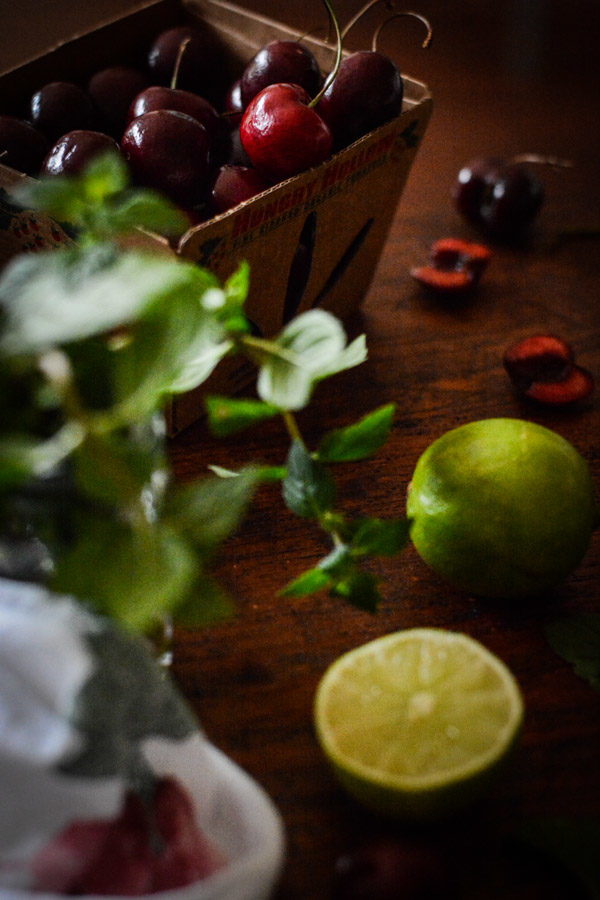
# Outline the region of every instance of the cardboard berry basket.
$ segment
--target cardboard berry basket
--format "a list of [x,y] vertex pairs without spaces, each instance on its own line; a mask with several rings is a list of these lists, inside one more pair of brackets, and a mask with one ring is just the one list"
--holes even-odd
[[[426,86],[404,74],[404,100],[401,114],[312,169],[288,179],[244,203],[189,230],[180,240],[176,252],[212,270],[222,280],[232,273],[243,259],[250,263],[251,285],[246,312],[261,333],[272,336],[296,313],[319,305],[343,319],[359,306],[368,289],[417,150],[421,144],[431,112],[432,99]],[[199,22],[212,33],[219,60],[219,72],[224,84],[230,84],[257,50],[273,39],[297,39],[298,35],[285,26],[222,0],[162,0],[144,5],[131,14],[69,40],[43,56],[0,76],[0,112],[18,115],[33,92],[50,80],[69,80],[85,84],[95,70],[118,63],[142,65],[151,42],[162,29],[188,21]],[[25,176],[0,164],[0,263],[19,252],[62,245],[68,238],[59,224],[29,211],[14,210],[5,190]],[[251,377],[246,364],[232,360],[223,362],[208,384],[172,400],[166,413],[171,436],[202,416],[205,391],[237,392]],[[306,36],[302,39],[313,52],[325,74],[332,68],[334,53],[332,46]]]

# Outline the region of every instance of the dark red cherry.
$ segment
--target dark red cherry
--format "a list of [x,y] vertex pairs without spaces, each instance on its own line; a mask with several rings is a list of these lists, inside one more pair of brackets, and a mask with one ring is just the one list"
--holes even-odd
[[265,88],[251,101],[245,111],[240,128],[241,142],[252,163],[265,177],[274,181],[285,179],[321,163],[330,156],[333,140],[330,129],[313,107],[309,106],[311,98],[302,87],[292,84],[275,84]]
[[519,239],[533,222],[544,200],[544,189],[541,181],[523,165],[497,158],[476,158],[467,163],[459,172],[452,193],[455,205],[464,218],[477,228],[492,237],[502,240]]
[[127,160],[136,183],[163,192],[175,202],[189,208],[202,203],[208,194],[210,166],[209,162],[210,144],[205,127],[192,117],[178,111],[161,109],[145,113],[130,122],[121,140],[121,148]]
[[48,144],[44,135],[29,123],[19,118],[10,116],[0,115],[0,163],[30,175],[37,175],[48,149]]
[[95,73],[88,83],[88,92],[97,110],[99,121],[104,130],[116,137],[120,137],[127,124],[130,105],[134,99],[148,84],[147,77],[140,71],[131,67],[118,65],[105,68]]
[[241,96],[241,80],[239,79],[233,82],[225,96],[223,107],[227,120],[232,128],[239,126],[241,122],[243,111],[243,106]]
[[223,165],[219,171],[211,192],[211,200],[214,209],[217,213],[221,213],[258,194],[267,189],[269,185],[255,169],[243,166]]
[[335,148],[341,148],[399,114],[402,108],[404,86],[400,71],[393,61],[378,51],[358,51],[342,59],[337,74],[325,91],[316,108],[333,133]]
[[297,41],[276,40],[263,47],[247,65],[240,79],[240,93],[242,108],[246,108],[250,101],[262,90],[269,85],[279,83],[293,83],[301,86],[311,98],[316,95],[323,81],[317,61],[309,49]]
[[57,81],[46,84],[32,96],[30,103],[30,112],[29,117],[32,124],[46,135],[50,140],[54,140],[71,130],[92,128],[94,123],[94,109],[92,101],[88,94],[80,87],[74,83],[62,81]]
[[247,167],[251,167],[252,164],[248,155],[244,149],[241,139],[240,127],[239,126],[230,131],[230,150],[227,162],[231,165],[239,165]]
[[215,165],[221,163],[228,157],[230,147],[229,132],[226,124],[221,118],[214,107],[209,101],[190,91],[162,86],[152,86],[147,88],[135,97],[130,107],[128,119],[130,121],[148,112],[163,109],[169,109],[184,113],[199,121],[206,129],[211,148],[211,152]]
[[[218,81],[214,74],[223,68],[223,63],[219,61],[218,49],[211,35],[199,27],[183,25],[167,29],[159,34],[150,48],[147,61],[154,83],[171,86],[178,65],[176,86],[199,94],[213,101],[223,91],[214,89]],[[180,51],[184,42],[187,42],[179,60]]]
[[50,149],[44,161],[41,171],[42,175],[75,175],[81,173],[94,156],[111,151],[120,152],[119,146],[115,140],[107,134],[91,130],[74,130],[62,136]]

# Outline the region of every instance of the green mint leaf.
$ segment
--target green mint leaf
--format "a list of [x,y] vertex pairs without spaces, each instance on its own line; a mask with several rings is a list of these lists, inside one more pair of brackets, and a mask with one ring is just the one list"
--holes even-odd
[[301,442],[295,440],[291,445],[287,460],[287,475],[283,483],[283,497],[288,508],[293,512],[302,517],[318,517],[326,511],[330,509],[334,502],[336,493],[335,484],[328,470],[318,461],[313,458]]
[[280,591],[280,595],[286,597],[304,597],[315,593],[331,586],[332,582],[331,576],[318,566],[308,570],[290,582]]
[[[282,466],[254,466],[261,481],[265,482],[272,481],[281,481],[287,476],[287,468]],[[214,464],[207,466],[214,474],[221,478],[235,478],[240,475],[240,471],[233,470]]]
[[152,479],[160,471],[166,472],[166,460],[157,450],[155,445],[136,439],[132,429],[127,433],[117,432],[102,436],[88,435],[74,454],[73,459],[76,480],[80,490],[86,496],[107,505],[126,507],[138,503],[144,491],[148,493],[148,504],[150,492],[149,488]]
[[[144,631],[163,615],[173,612],[189,591],[197,576],[199,563],[191,548],[173,528],[157,523],[136,529],[114,519],[99,519],[89,516],[78,522],[76,543],[66,554],[58,559],[52,585],[54,590],[74,595],[97,612],[110,617],[133,630]],[[99,566],[98,560],[107,561]]]
[[126,163],[118,153],[108,153],[96,157],[81,175],[65,177],[55,176],[27,182],[14,189],[12,195],[16,202],[27,208],[41,209],[57,220],[67,222],[78,227],[93,227],[94,221],[98,216],[104,216],[106,206],[113,197],[125,189],[129,183],[129,173]]
[[223,340],[222,328],[202,307],[198,300],[197,273],[191,273],[190,281],[172,287],[130,327],[127,340],[114,353],[115,412],[126,421],[142,418],[161,406],[168,395],[192,389],[201,383],[230,350],[231,342]]
[[37,441],[28,435],[18,436],[10,436],[0,441],[0,490],[21,484],[33,477],[40,477],[50,473],[77,448],[84,438],[84,433],[77,425],[69,423],[59,429],[51,438]]
[[248,263],[244,261],[240,265],[236,271],[225,281],[224,288],[228,309],[230,313],[234,310],[241,310],[247,298],[250,284],[250,269]]
[[173,487],[166,498],[163,510],[164,520],[172,522],[174,528],[187,537],[205,557],[212,555],[224,540],[230,536],[242,520],[254,493],[262,481],[262,473],[258,466],[240,470],[236,477],[211,477],[194,482]]
[[219,437],[225,437],[279,414],[279,410],[272,405],[253,399],[237,399],[220,396],[209,396],[205,401],[208,414],[208,421],[212,432]]
[[230,619],[235,614],[235,609],[232,599],[217,581],[207,574],[203,574],[193,586],[187,598],[178,606],[176,618],[178,627],[189,628],[194,628],[211,626]]
[[191,266],[178,261],[142,253],[119,252],[111,245],[99,244],[84,251],[71,247],[62,251],[19,256],[7,266],[0,280],[0,306],[4,319],[0,342],[0,352],[8,355],[39,353],[96,334],[100,334],[139,318],[158,298],[169,298],[181,285],[188,285],[196,276]]
[[377,578],[370,573],[357,569],[353,569],[344,577],[335,582],[332,588],[332,594],[341,597],[357,608],[370,612],[375,612],[381,600],[381,596],[378,586]]
[[299,410],[307,404],[315,384],[327,376],[359,364],[366,358],[364,337],[358,338],[350,345],[346,347],[346,336],[340,321],[324,310],[314,309],[299,315],[292,320],[273,342],[262,342],[260,349],[261,363],[257,384],[258,394],[264,401],[282,409]]
[[408,544],[410,523],[407,519],[389,520],[384,520],[377,518],[369,518],[359,522],[353,534],[351,543],[353,551],[360,555],[371,555],[390,556],[399,552]]
[[587,680],[596,690],[600,692],[600,613],[578,613],[557,619],[546,626],[546,635],[552,648],[563,658],[572,665],[577,675]]
[[355,570],[348,545],[338,543],[329,554],[319,561],[317,565],[299,576],[287,585],[281,592],[283,596],[305,596],[319,591],[325,588],[331,588],[345,576]]
[[173,376],[167,383],[169,393],[175,394],[188,392],[203,383],[210,376],[217,366],[232,350],[234,346],[232,341],[223,339],[220,330],[211,328],[211,324],[206,318],[203,322],[197,322],[195,340],[191,341],[179,358],[179,364]]
[[60,767],[70,775],[90,777],[106,777],[124,775],[132,781],[143,766],[141,742],[150,737],[160,736],[171,739],[183,739],[198,729],[197,721],[166,672],[157,665],[144,640],[108,625],[96,632],[87,633],[86,639],[93,662],[93,670],[75,700],[71,721],[82,739],[83,748]]
[[528,820],[517,830],[516,837],[522,842],[555,859],[574,875],[586,890],[590,900],[600,900],[600,868],[598,864],[598,849],[600,845],[600,824],[597,820],[583,819],[550,818]]
[[324,438],[317,452],[318,458],[325,462],[338,462],[360,460],[375,454],[385,444],[389,437],[395,410],[395,404],[388,404],[366,415],[358,422],[347,427],[330,431]]
[[185,215],[162,195],[147,189],[137,189],[124,192],[109,205],[102,206],[102,220],[95,223],[95,229],[108,236],[123,233],[131,232],[139,228],[162,235],[181,234],[191,225]]

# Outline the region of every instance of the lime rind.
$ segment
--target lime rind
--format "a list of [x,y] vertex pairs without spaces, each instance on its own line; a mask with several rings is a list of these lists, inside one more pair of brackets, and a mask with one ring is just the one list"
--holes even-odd
[[590,467],[575,447],[554,431],[526,420],[506,418],[492,418],[471,422],[448,431],[428,446],[416,463],[407,495],[407,514],[411,522],[410,539],[423,560],[448,582],[477,596],[516,599],[544,594],[568,576],[584,558],[596,520],[596,500]]
[[[524,707],[520,689],[510,670],[480,643],[461,633],[428,628],[392,633],[346,653],[332,664],[319,683],[315,699],[315,724],[317,737],[339,781],[356,799],[380,812],[420,819],[437,818],[472,802],[489,787],[517,742],[522,727]],[[372,684],[362,693],[360,685],[370,678]],[[403,688],[403,677],[413,681],[410,688]],[[447,654],[448,663],[445,667],[438,654]],[[449,752],[454,740],[456,753]]]

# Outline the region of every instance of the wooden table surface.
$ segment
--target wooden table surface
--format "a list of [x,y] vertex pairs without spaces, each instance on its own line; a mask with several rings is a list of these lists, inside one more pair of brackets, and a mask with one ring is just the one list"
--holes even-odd
[[[348,510],[382,516],[403,514],[407,484],[416,460],[430,442],[451,427],[488,416],[516,416],[549,426],[571,441],[586,458],[600,487],[600,314],[598,237],[557,240],[565,230],[592,230],[600,224],[599,134],[597,109],[598,67],[593,41],[598,37],[598,8],[591,3],[424,1],[417,8],[431,19],[435,38],[429,51],[420,50],[421,26],[409,20],[385,31],[384,48],[405,71],[428,84],[434,96],[434,114],[409,179],[371,289],[349,330],[366,332],[369,362],[322,385],[301,422],[306,439],[315,442],[325,427],[340,426],[385,401],[398,404],[393,434],[385,450],[372,460],[339,469],[339,490]],[[329,897],[336,858],[377,834],[416,835],[360,811],[336,786],[315,739],[312,723],[313,692],[326,667],[342,652],[395,629],[426,625],[459,629],[479,639],[509,665],[520,682],[528,708],[523,739],[514,764],[488,802],[455,825],[418,834],[418,840],[437,847],[450,859],[458,896],[472,898],[575,898],[578,889],[531,854],[517,855],[506,837],[531,818],[599,816],[600,810],[600,707],[598,695],[548,646],[543,624],[557,613],[598,609],[600,590],[600,537],[597,533],[583,564],[542,606],[489,604],[447,587],[410,549],[381,567],[386,598],[377,615],[360,612],[324,596],[301,600],[281,599],[276,593],[289,579],[320,558],[325,549],[311,528],[288,513],[276,488],[261,491],[244,527],[225,549],[220,574],[237,599],[237,619],[207,632],[177,634],[174,671],[199,713],[209,736],[265,787],[283,815],[289,847],[277,900],[322,900]],[[556,155],[573,160],[572,170],[541,170],[548,196],[529,247],[495,248],[492,262],[472,301],[459,307],[427,295],[411,278],[409,268],[425,259],[432,241],[444,236],[477,237],[451,206],[450,188],[463,162],[478,154],[508,156],[524,151]],[[560,334],[572,343],[580,363],[596,374],[599,384],[593,399],[577,412],[555,411],[527,404],[514,395],[502,366],[502,351],[516,339],[541,331]],[[284,430],[278,424],[228,441],[213,440],[201,424],[174,439],[171,456],[181,478],[192,477],[210,462],[233,466],[256,458],[282,462],[288,446]],[[312,27],[308,8],[255,0],[246,6],[279,18],[300,29]],[[348,40],[353,49],[368,47],[375,17],[374,9]],[[338,3],[342,21],[358,5]]]
[[[287,835],[287,857],[276,900],[324,900],[329,897],[336,858],[376,835],[394,835],[440,849],[450,859],[452,883],[464,898],[577,898],[575,882],[563,880],[531,853],[518,854],[506,838],[532,817],[568,817],[576,822],[600,812],[600,706],[598,694],[548,646],[543,624],[557,613],[597,610],[600,591],[600,535],[596,534],[581,567],[542,604],[506,605],[481,601],[448,587],[410,549],[380,566],[385,600],[376,615],[360,612],[326,596],[299,600],[280,599],[277,590],[326,551],[317,533],[286,510],[275,486],[261,490],[243,527],[225,548],[217,572],[237,601],[236,619],[202,632],[176,632],[174,674],[198,712],[208,736],[264,786],[282,813]],[[360,313],[348,323],[349,333],[366,332],[369,362],[322,385],[300,420],[306,439],[315,443],[324,429],[345,424],[388,400],[398,404],[393,433],[385,450],[369,461],[339,468],[339,495],[350,512],[382,516],[402,515],[411,471],[425,446],[449,428],[487,416],[516,416],[551,427],[573,443],[587,459],[600,489],[600,314],[598,237],[557,238],[564,231],[592,231],[600,225],[598,66],[599,7],[591,0],[497,0],[493,4],[469,0],[421,0],[417,9],[433,23],[434,39],[430,50],[421,50],[422,28],[410,20],[386,30],[382,47],[406,72],[428,84],[434,97],[434,115],[412,170],[376,274]],[[398,827],[358,809],[337,787],[317,744],[311,723],[315,686],[328,665],[343,652],[381,634],[413,626],[439,626],[463,631],[482,641],[512,668],[524,693],[527,711],[522,743],[512,765],[487,802],[449,826],[423,831]],[[477,237],[451,206],[450,188],[464,161],[478,154],[508,156],[525,151],[569,158],[572,169],[542,171],[548,197],[528,247],[494,247],[493,261],[472,301],[457,306],[425,293],[409,274],[410,267],[424,260],[433,241],[444,236]],[[555,332],[573,343],[579,363],[595,373],[599,386],[589,402],[576,411],[551,411],[517,399],[502,368],[502,352],[512,341],[537,332]],[[232,440],[214,440],[201,422],[172,440],[171,453],[177,476],[183,480],[202,474],[210,462],[234,467],[249,460],[284,461],[289,440],[277,421]],[[304,30],[324,22],[320,4],[284,4],[269,0],[247,0],[246,6]],[[367,47],[377,17],[372,10],[347,41],[351,49]],[[337,0],[343,22],[360,4]],[[23,37],[14,17],[3,40],[10,44],[10,28]]]

